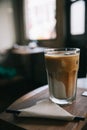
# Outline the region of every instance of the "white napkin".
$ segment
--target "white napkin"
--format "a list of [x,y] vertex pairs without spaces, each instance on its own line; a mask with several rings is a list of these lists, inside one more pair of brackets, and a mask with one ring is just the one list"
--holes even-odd
[[54,103],[47,99],[43,100],[39,102],[33,106],[28,108],[18,110],[21,111],[19,115],[17,116],[22,117],[36,117],[47,118],[56,119],[65,120],[69,120],[69,121],[74,119],[75,116],[71,114],[58,105]]

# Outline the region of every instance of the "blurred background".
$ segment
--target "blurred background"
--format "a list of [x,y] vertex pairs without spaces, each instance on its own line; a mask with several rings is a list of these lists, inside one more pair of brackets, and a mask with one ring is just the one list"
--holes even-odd
[[1,111],[19,97],[24,94],[30,91],[43,85],[47,84],[47,80],[45,67],[44,56],[44,48],[49,47],[54,47],[58,48],[65,47],[76,47],[80,48],[81,52],[80,57],[80,65],[78,75],[79,78],[86,77],[87,65],[87,10],[87,1],[85,0],[30,0],[0,0],[0,90],[0,100],[1,106],[0,111]]

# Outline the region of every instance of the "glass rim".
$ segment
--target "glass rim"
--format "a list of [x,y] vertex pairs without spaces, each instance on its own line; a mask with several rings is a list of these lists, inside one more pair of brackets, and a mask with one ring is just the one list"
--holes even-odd
[[45,48],[44,51],[45,53],[55,51],[55,52],[58,51],[73,51],[77,53],[81,52],[80,51],[80,48],[74,48],[66,47],[64,48]]

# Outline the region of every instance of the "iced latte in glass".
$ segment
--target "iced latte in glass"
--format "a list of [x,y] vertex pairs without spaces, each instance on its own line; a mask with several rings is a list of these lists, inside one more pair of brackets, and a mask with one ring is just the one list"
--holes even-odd
[[45,57],[46,67],[48,82],[49,87],[50,99],[54,102],[61,105],[67,104],[71,104],[72,102],[76,97],[77,81],[77,77],[79,66],[79,61],[80,49],[76,48],[66,48],[62,49],[61,48],[57,49],[46,49],[45,52]]

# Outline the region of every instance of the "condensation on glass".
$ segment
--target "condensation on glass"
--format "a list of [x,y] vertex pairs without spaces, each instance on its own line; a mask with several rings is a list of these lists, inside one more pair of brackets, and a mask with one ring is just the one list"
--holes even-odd
[[49,39],[55,39],[56,37],[56,17],[55,19],[56,11],[56,0],[25,0],[24,3],[24,8],[25,26],[26,38],[29,39],[34,40],[38,39],[36,40]]

